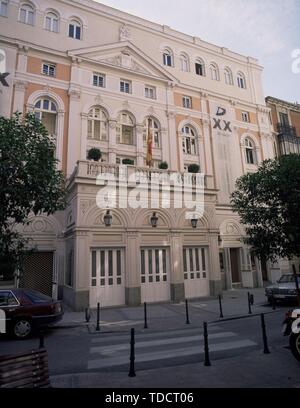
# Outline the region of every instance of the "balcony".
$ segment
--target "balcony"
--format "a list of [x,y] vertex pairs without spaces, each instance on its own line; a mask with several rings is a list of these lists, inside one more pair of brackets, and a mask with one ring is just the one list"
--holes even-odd
[[300,137],[297,136],[296,129],[295,127],[278,123],[277,126],[277,130],[279,134],[278,136],[278,140],[279,150],[280,155],[296,154],[300,154]]
[[293,126],[287,125],[288,124],[277,123],[277,131],[280,135],[282,134],[294,137],[297,137],[296,130],[297,129]]
[[[69,181],[70,185],[75,181],[79,183],[81,179],[90,184],[96,182],[96,178],[100,175],[113,175],[117,182],[119,179],[125,181],[129,180],[128,185],[132,184],[132,186],[141,183],[151,183],[161,185],[165,182],[167,183],[170,177],[173,182],[183,183],[185,182],[192,187],[201,187],[202,183],[202,180],[198,178],[196,174],[175,172],[156,169],[143,168],[134,166],[122,166],[111,164],[91,162],[89,161],[79,161]],[[214,181],[213,176],[204,176],[204,188],[214,190]]]

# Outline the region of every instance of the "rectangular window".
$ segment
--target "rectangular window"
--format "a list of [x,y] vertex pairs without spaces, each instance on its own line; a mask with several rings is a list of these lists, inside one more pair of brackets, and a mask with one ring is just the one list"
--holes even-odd
[[105,252],[103,251],[101,251],[100,258],[100,275],[101,277],[105,277]]
[[108,258],[109,258],[108,260],[109,266],[108,264],[109,268],[109,277],[112,277],[113,275],[113,252],[111,251],[109,251]]
[[182,99],[183,107],[189,109],[193,108],[192,107],[192,98],[190,97],[184,96]]
[[121,252],[119,249],[117,252],[117,276],[121,276],[122,274],[121,258]]
[[48,76],[55,77],[56,71],[56,66],[55,64],[47,63],[43,63],[42,68],[42,72],[43,74]]
[[74,38],[74,25],[70,24],[69,27],[69,37]]
[[202,265],[202,270],[205,271],[206,269],[206,262],[205,253],[205,249],[203,248],[201,249]]
[[80,40],[81,38],[81,27],[79,25],[69,24],[69,37],[72,38]]
[[248,123],[250,123],[250,116],[249,112],[244,112],[246,111],[242,112],[242,121]]
[[130,94],[131,92],[131,82],[129,81],[122,81],[124,80],[120,81],[120,92]]
[[203,65],[198,63],[196,63],[195,66],[196,75],[203,76],[204,76],[204,72]]
[[152,275],[153,274],[152,259],[152,250],[149,250],[148,253],[148,271],[149,275]]
[[7,17],[7,1],[0,1],[0,16]]
[[193,256],[193,249],[191,249],[189,250],[190,264],[190,271],[194,271],[194,267]]
[[289,119],[288,114],[280,112],[279,114],[280,122],[283,126],[289,126]]
[[94,74],[93,77],[93,86],[100,87],[104,88],[105,86],[105,76],[100,74]]
[[183,260],[184,268],[184,272],[187,272],[187,251],[185,248],[183,251]]
[[145,97],[151,99],[156,99],[156,89],[154,87],[150,87],[146,86],[145,89]]

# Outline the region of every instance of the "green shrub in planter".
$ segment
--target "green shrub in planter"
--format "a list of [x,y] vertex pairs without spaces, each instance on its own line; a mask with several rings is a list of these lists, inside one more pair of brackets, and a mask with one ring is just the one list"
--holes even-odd
[[134,160],[130,159],[123,159],[122,164],[125,165],[134,165]]
[[88,160],[93,160],[97,162],[99,162],[102,156],[102,154],[100,150],[96,148],[93,148],[89,150],[88,155]]
[[169,167],[167,162],[163,162],[159,164],[159,169],[164,170],[168,170],[168,166]]
[[188,172],[191,173],[195,173],[195,174],[200,172],[200,166],[197,164],[191,164],[188,168]]

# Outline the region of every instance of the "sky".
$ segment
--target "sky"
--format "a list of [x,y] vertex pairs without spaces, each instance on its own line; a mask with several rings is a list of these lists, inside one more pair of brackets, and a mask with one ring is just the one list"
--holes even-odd
[[293,61],[292,52],[298,49],[300,58],[300,0],[151,0],[96,0],[96,1],[157,23],[164,24],[184,33],[195,36],[219,46],[226,47],[241,54],[258,58],[260,65],[264,66],[263,81],[265,96],[272,96],[292,102],[300,102],[300,73],[294,73],[292,69]]

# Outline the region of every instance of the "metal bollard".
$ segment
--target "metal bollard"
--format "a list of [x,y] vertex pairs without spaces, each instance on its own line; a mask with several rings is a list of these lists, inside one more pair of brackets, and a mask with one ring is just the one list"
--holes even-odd
[[44,343],[44,333],[41,331],[39,335],[39,347],[40,349],[44,349],[45,348]]
[[211,364],[209,354],[208,336],[208,326],[207,322],[205,322],[203,323],[204,331],[204,345],[205,359],[204,366],[208,367],[212,365]]
[[147,304],[145,301],[144,306],[144,329],[148,329],[147,316]]
[[268,345],[267,336],[266,331],[265,318],[264,314],[261,314],[261,320],[262,332],[263,338],[264,350],[264,354],[270,354],[270,351]]
[[132,378],[135,377],[136,377],[135,368],[135,328],[131,329],[131,333],[130,350],[130,368],[128,376]]
[[187,298],[185,302],[186,304],[186,324],[188,325],[192,324],[190,323],[189,314],[189,309],[188,302]]
[[220,318],[222,319],[224,318],[222,304],[222,298],[220,294],[219,296],[219,300],[220,314]]
[[85,310],[85,318],[87,323],[89,323],[91,318],[91,315],[90,310],[91,309],[87,308]]
[[252,314],[251,301],[251,296],[249,292],[248,293],[248,302],[249,314],[251,315]]
[[98,303],[97,306],[97,320],[96,331],[99,332],[100,330],[100,303]]

